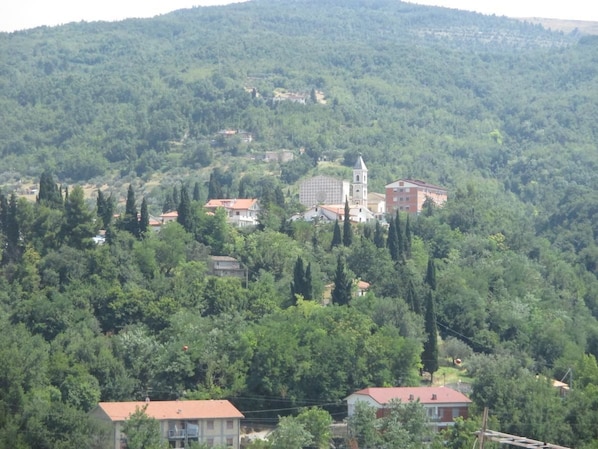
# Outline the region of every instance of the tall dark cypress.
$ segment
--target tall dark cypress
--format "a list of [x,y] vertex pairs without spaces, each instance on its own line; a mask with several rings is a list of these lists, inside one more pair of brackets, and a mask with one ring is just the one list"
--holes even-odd
[[312,272],[311,263],[308,263],[305,272],[304,294],[303,295],[306,300],[314,300],[313,285]]
[[139,229],[140,236],[144,236],[149,230],[149,215],[147,201],[144,196],[141,206],[140,210]]
[[188,193],[187,187],[183,185],[180,190],[180,201],[177,208],[178,217],[177,220],[180,225],[189,233],[193,233],[194,231],[191,203],[191,200]]
[[350,209],[348,199],[346,199],[344,209],[343,233],[342,239],[343,245],[347,247],[351,246],[353,238],[353,233],[350,221]]
[[426,299],[425,324],[425,329],[427,338],[424,344],[422,356],[423,369],[431,374],[431,383],[433,383],[433,375],[439,369],[438,356],[438,334],[436,320],[436,316],[434,299],[432,291],[429,291]]
[[61,209],[64,205],[60,187],[55,182],[52,175],[49,171],[45,171],[41,174],[40,179],[39,190],[37,198],[38,203],[54,209]]
[[132,186],[133,185],[129,185],[125,207],[125,214],[122,221],[122,228],[137,237],[139,237],[139,229],[138,212],[136,206],[135,192]]
[[407,258],[411,258],[412,240],[412,235],[410,221],[410,214],[408,214],[406,219],[405,230],[405,253]]
[[436,270],[434,261],[431,255],[428,259],[426,274],[425,279],[425,283],[429,286],[431,290],[436,290]]
[[201,197],[200,188],[200,183],[196,181],[194,185],[192,200],[193,198],[193,201],[199,202]]
[[348,305],[351,299],[352,291],[352,281],[347,274],[345,265],[340,255],[339,254],[337,261],[337,266],[334,279],[334,285],[331,298],[333,304],[342,305]]
[[6,240],[5,245],[5,251],[3,255],[3,262],[17,262],[21,254],[20,239],[20,229],[17,217],[18,207],[18,199],[14,191],[11,195],[7,205],[7,211],[5,215],[4,231]]
[[295,263],[294,267],[293,276],[293,280],[291,283],[291,302],[294,306],[296,303],[296,295],[301,295],[303,296],[305,288],[305,273],[303,261],[302,257],[298,257]]
[[376,220],[375,224],[374,235],[374,243],[377,248],[383,248],[385,247],[385,243],[384,239],[383,230],[379,220]]
[[98,194],[96,202],[97,208],[97,214],[101,221],[101,225],[102,229],[107,229],[112,221],[114,212],[114,200],[111,194],[107,199],[100,189],[98,189]]
[[342,242],[341,232],[339,223],[337,218],[335,221],[333,232],[333,235],[331,245],[331,249],[340,245]]
[[222,188],[213,172],[210,175],[208,187],[208,200],[215,199],[223,199],[223,193]]
[[405,244],[404,231],[403,226],[401,222],[399,210],[397,209],[395,219],[395,231],[397,235],[398,249],[398,256],[397,261],[404,261],[405,257]]
[[399,260],[400,252],[397,232],[396,231],[396,226],[395,221],[391,216],[389,227],[387,239],[387,245],[391,258],[395,262]]

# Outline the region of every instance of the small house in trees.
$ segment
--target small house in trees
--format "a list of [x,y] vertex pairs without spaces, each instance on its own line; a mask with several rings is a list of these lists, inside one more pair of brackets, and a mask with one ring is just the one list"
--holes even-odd
[[178,217],[178,213],[176,210],[174,211],[165,212],[159,216],[162,225],[172,221],[177,221]]
[[398,210],[404,212],[416,214],[421,212],[425,201],[429,199],[439,206],[445,203],[448,197],[448,192],[445,188],[433,185],[420,180],[401,179],[385,186],[386,208],[386,213],[393,213]]
[[91,416],[99,420],[108,422],[112,427],[110,448],[119,449],[127,447],[127,437],[122,431],[124,423],[138,410],[145,410],[147,416],[158,421],[162,440],[168,443],[170,448],[181,448],[188,447],[191,442],[202,443],[210,447],[214,446],[238,449],[240,445],[240,420],[245,416],[227,400],[156,401],[148,401],[142,402],[102,402],[90,412]]
[[221,207],[225,210],[227,217],[227,222],[234,226],[241,227],[256,226],[258,223],[259,214],[261,210],[257,199],[211,199],[204,207],[209,212],[214,212]]
[[471,400],[462,393],[447,387],[371,387],[355,392],[346,398],[349,416],[354,415],[356,403],[362,401],[377,409],[377,417],[384,416],[387,410],[387,405],[393,400],[398,400],[404,403],[417,401],[422,404],[426,411],[431,426],[438,431],[443,430],[454,424],[455,417],[468,418],[468,410]]
[[247,269],[235,258],[228,256],[210,256],[210,268],[209,273],[214,276],[225,277],[236,277],[245,280],[247,277]]

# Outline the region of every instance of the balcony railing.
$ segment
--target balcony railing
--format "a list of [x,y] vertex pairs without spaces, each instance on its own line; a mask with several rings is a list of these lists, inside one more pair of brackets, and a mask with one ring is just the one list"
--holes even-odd
[[191,428],[189,429],[185,429],[169,430],[168,433],[168,438],[171,439],[197,438],[199,435],[199,429],[195,429]]

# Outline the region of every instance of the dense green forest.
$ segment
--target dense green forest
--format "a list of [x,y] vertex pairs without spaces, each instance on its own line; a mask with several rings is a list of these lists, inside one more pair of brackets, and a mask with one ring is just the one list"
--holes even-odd
[[[598,39],[552,32],[526,22],[386,0],[253,0],[242,4],[185,10],[146,20],[75,24],[0,34],[0,269],[0,447],[31,448],[102,447],[101,431],[85,415],[99,401],[188,398],[227,398],[256,423],[318,405],[339,421],[345,417],[344,397],[365,386],[417,385],[456,358],[464,360],[458,374],[471,379],[472,417],[446,436],[447,446],[469,449],[483,407],[489,407],[493,429],[578,448],[595,448],[598,440],[598,224],[598,150]],[[297,181],[319,173],[348,178],[357,154],[362,154],[369,168],[370,192],[401,177],[421,179],[449,188],[449,200],[442,209],[429,204],[420,216],[389,215],[385,223],[318,225],[288,219],[298,210]],[[231,227],[222,213],[208,214],[202,207],[208,197],[259,197],[263,210],[257,229],[241,230]],[[210,255],[235,256],[248,270],[247,281],[209,275]],[[176,208],[179,220],[148,232],[148,217]],[[295,159],[285,164],[257,160],[265,150],[293,150]],[[217,134],[221,129],[241,129],[253,134],[251,143]],[[546,378],[571,381],[572,390],[562,399]],[[353,283],[358,278],[372,284],[367,296],[355,297]],[[301,93],[306,103],[279,100],[279,92]],[[91,238],[105,228],[106,244],[96,245]],[[19,195],[35,186],[35,202]]]

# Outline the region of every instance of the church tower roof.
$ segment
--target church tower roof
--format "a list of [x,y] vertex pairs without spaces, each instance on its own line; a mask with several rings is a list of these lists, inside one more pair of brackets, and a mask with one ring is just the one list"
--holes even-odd
[[353,168],[355,170],[367,170],[367,168],[363,160],[361,155],[359,155],[357,160]]

